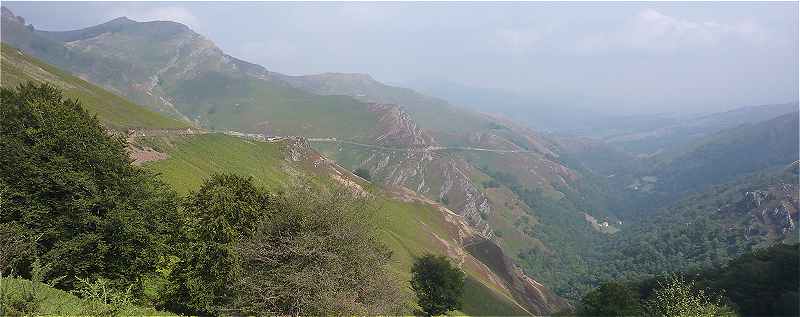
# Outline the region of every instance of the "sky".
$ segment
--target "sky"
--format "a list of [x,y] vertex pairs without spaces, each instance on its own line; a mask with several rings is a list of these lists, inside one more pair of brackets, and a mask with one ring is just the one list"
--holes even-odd
[[414,86],[440,82],[503,91],[536,99],[561,101],[566,104],[617,113],[702,112],[724,110],[742,106],[791,102],[798,100],[798,2],[719,2],[691,3],[663,2],[475,3],[306,3],[124,2],[60,3],[3,1],[4,5],[41,30],[67,30],[92,26],[124,15],[137,21],[170,20],[183,23],[214,42],[228,54],[263,66],[270,70],[293,75],[327,72],[366,73],[383,82]]

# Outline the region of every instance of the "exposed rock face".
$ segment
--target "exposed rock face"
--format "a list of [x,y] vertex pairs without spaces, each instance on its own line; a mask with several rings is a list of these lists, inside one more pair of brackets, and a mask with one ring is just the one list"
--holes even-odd
[[745,192],[741,201],[728,207],[725,211],[733,211],[737,214],[750,214],[750,220],[744,229],[745,237],[749,239],[758,236],[762,236],[780,240],[796,230],[796,225],[800,200],[796,184],[784,183],[777,183],[761,189]]
[[382,104],[371,104],[369,110],[378,113],[379,121],[378,127],[374,134],[374,143],[392,150],[381,149],[367,150],[370,154],[360,162],[360,167],[367,168],[374,179],[391,186],[401,186],[412,189],[421,194],[443,202],[465,218],[470,225],[484,236],[491,236],[492,230],[484,219],[491,210],[490,202],[470,179],[470,165],[460,157],[454,155],[430,150],[438,145],[433,137],[420,128],[416,124],[401,106]]
[[379,113],[378,125],[379,133],[375,140],[376,144],[389,145],[396,145],[406,147],[424,147],[432,145],[435,143],[434,139],[420,128],[417,125],[411,118],[409,114],[401,106],[373,103],[369,105],[368,110],[374,112]]

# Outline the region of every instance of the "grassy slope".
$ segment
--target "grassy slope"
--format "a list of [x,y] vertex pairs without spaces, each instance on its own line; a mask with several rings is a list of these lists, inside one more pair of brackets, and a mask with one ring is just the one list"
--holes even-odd
[[[41,300],[35,310],[35,315],[96,315],[100,314],[105,310],[111,308],[110,306],[95,302],[82,299],[70,293],[53,288],[45,284],[17,278],[2,278],[0,281],[0,296],[5,304],[14,305],[21,302],[28,295],[35,294],[37,298]],[[160,316],[173,315],[172,313],[160,312],[152,309],[137,307],[129,307],[120,312],[120,315]],[[14,315],[19,312],[11,311],[1,312],[5,315]]]
[[181,112],[211,129],[228,129],[257,132],[267,131],[275,135],[300,135],[312,137],[333,137],[351,139],[363,139],[371,134],[377,119],[374,113],[368,112],[366,104],[344,96],[318,96],[271,81],[248,78],[237,78],[219,73],[207,73],[194,79],[182,81],[167,90],[168,94],[176,97],[176,105]]
[[426,96],[411,89],[391,86],[376,81],[367,75],[351,74],[340,74],[331,73],[325,74],[291,77],[287,80],[298,86],[317,93],[328,95],[335,94],[357,96],[361,100],[395,104],[401,105],[408,110],[414,120],[422,127],[435,133],[452,134],[463,134],[485,128],[489,122],[486,118],[468,110],[456,108],[442,99]]
[[253,177],[259,184],[272,189],[278,188],[286,183],[287,177],[281,167],[284,162],[280,145],[250,141],[222,134],[207,134],[190,137],[178,137],[150,139],[143,142],[157,150],[169,153],[169,159],[148,164],[148,168],[161,174],[162,179],[173,186],[179,193],[186,193],[199,187],[204,179],[215,173],[235,173]]
[[[287,168],[296,172],[310,167],[300,164],[286,162],[283,158],[282,145],[278,144],[254,142],[219,134],[211,134],[177,138],[163,138],[147,140],[146,144],[165,151],[171,156],[167,160],[148,163],[145,167],[161,174],[162,179],[174,186],[180,192],[185,193],[198,187],[203,179],[214,172],[228,172],[252,176],[259,183],[276,190],[292,180]],[[414,256],[419,256],[427,252],[440,253],[446,252],[434,235],[448,239],[453,239],[440,212],[425,204],[398,201],[387,197],[385,193],[374,187],[364,184],[374,194],[381,213],[381,228],[387,244],[395,254],[393,267],[401,281],[406,281],[410,278],[409,271]],[[467,269],[468,277],[463,313],[474,315],[519,315],[526,314],[515,306],[508,294],[489,288],[483,277]]]
[[98,115],[102,123],[107,127],[118,130],[123,130],[129,128],[178,128],[189,127],[187,123],[165,117],[157,113],[130,102],[126,99],[85,81],[55,67],[23,54],[11,46],[2,44],[2,87],[14,87],[22,83],[30,81],[41,82],[48,82],[63,89],[66,96],[79,99],[87,110]]

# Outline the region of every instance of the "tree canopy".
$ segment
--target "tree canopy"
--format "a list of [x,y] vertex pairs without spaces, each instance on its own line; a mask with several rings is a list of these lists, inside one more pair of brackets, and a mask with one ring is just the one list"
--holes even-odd
[[427,254],[416,259],[411,270],[412,274],[411,285],[418,299],[418,303],[425,314],[430,316],[441,315],[449,311],[460,309],[462,305],[462,299],[464,283],[464,273],[458,268],[453,266],[446,256]]

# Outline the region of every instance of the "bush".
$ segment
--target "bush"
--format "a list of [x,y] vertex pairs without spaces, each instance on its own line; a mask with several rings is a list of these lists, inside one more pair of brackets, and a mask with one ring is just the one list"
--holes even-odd
[[665,281],[659,283],[659,287],[649,296],[644,305],[645,310],[648,316],[695,316],[699,317],[706,316],[736,316],[736,313],[729,307],[725,305],[723,300],[720,296],[715,298],[706,294],[704,290],[695,288],[694,282],[689,281],[678,275],[668,277]]
[[411,285],[417,296],[419,305],[425,314],[431,316],[444,314],[448,311],[460,309],[462,305],[462,299],[465,275],[461,270],[453,266],[446,256],[428,254],[416,259],[411,271],[412,275]]

